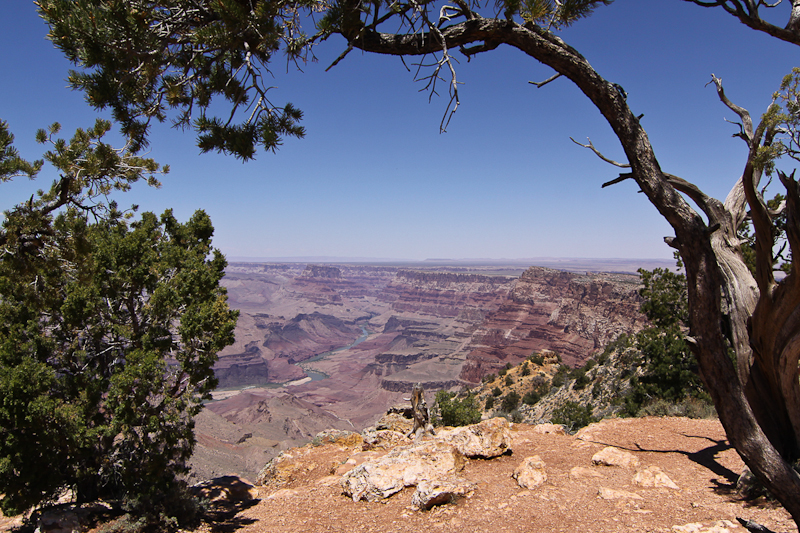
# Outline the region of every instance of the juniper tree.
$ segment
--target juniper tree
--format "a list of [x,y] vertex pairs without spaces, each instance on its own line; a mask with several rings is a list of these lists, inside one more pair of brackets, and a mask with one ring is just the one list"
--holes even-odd
[[[192,125],[201,132],[201,148],[228,150],[242,157],[253,157],[255,144],[273,147],[282,134],[296,134],[296,114],[277,112],[260,116],[284,118],[257,128],[259,105],[237,125],[232,118],[217,123],[201,114],[213,93],[231,101],[231,118],[245,105],[261,102],[267,88],[254,65],[265,70],[281,45],[290,59],[308,58],[314,44],[336,33],[348,41],[338,63],[352,50],[407,57],[428,58],[420,72],[429,89],[437,92],[445,82],[450,102],[441,124],[444,128],[459,104],[455,53],[468,59],[507,44],[554,70],[553,76],[535,85],[544,87],[560,78],[574,84],[602,114],[622,146],[627,162],[612,162],[591,144],[585,145],[608,162],[626,169],[613,183],[631,179],[675,231],[667,243],[677,249],[685,267],[688,287],[688,340],[698,362],[699,370],[730,440],[750,468],[800,524],[800,477],[791,466],[800,456],[800,319],[795,311],[800,301],[799,267],[793,262],[785,278],[775,279],[774,234],[779,212],[785,213],[787,242],[793,258],[800,246],[800,191],[793,172],[778,169],[775,161],[798,157],[798,72],[789,74],[760,122],[727,97],[720,79],[711,77],[720,102],[740,117],[738,136],[748,146],[742,174],[731,179],[732,190],[724,201],[714,199],[686,180],[664,171],[638,117],[628,106],[624,89],[601,76],[577,50],[557,35],[559,29],[586,17],[611,0],[544,0],[363,2],[356,0],[323,3],[222,0],[111,0],[40,0],[41,12],[51,25],[51,38],[74,61],[90,71],[72,78],[95,105],[112,107],[128,132],[143,140],[148,119],[162,120],[173,106],[180,125]],[[793,1],[785,28],[764,22],[758,10],[780,5],[742,0],[711,1],[687,0],[700,6],[723,9],[747,25],[790,43],[800,44],[800,7]],[[765,201],[761,181],[766,172],[778,175],[786,201],[773,210]],[[752,275],[744,259],[740,229],[747,216],[752,221],[755,271]],[[300,11],[324,11],[311,38],[299,31]],[[188,53],[193,60],[181,59],[180,52]],[[244,94],[259,95],[247,101]]]
[[[162,215],[123,213],[106,195],[143,179],[156,185],[155,174],[161,170],[154,161],[137,156],[127,148],[115,149],[101,140],[111,125],[100,120],[91,130],[79,130],[69,142],[55,138],[59,126],[38,133],[39,140],[52,146],[44,157],[60,175],[49,189],[7,211],[0,232],[0,508],[7,513],[18,513],[56,498],[65,488],[74,490],[80,502],[99,498],[122,500],[157,515],[159,502],[175,488],[195,444],[192,419],[216,384],[212,368],[219,350],[231,343],[237,314],[228,308],[224,289],[219,285],[226,261],[211,245],[213,228],[207,215],[199,210],[187,223],[179,223],[169,210]],[[0,138],[6,141],[0,160],[4,180],[20,174],[35,176],[43,162],[26,163],[11,148],[13,139],[4,123],[0,123]]]

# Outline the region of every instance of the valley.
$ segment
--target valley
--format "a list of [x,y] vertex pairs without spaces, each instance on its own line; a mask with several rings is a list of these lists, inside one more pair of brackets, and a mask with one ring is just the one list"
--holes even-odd
[[[283,450],[310,440],[316,433],[328,428],[358,430],[375,422],[388,407],[401,402],[416,382],[422,383],[430,398],[437,390],[476,386],[485,374],[494,373],[509,363],[515,365],[535,351],[547,349],[557,352],[568,366],[580,365],[620,334],[640,330],[646,323],[639,311],[638,276],[628,273],[589,273],[585,261],[572,271],[536,266],[480,263],[348,264],[262,263],[231,262],[223,279],[231,307],[241,310],[234,344],[221,352],[215,370],[220,386],[197,421],[198,444],[193,461],[193,475],[201,480],[230,472],[252,477],[265,462]],[[625,265],[629,273],[638,267],[670,266],[663,264]]]

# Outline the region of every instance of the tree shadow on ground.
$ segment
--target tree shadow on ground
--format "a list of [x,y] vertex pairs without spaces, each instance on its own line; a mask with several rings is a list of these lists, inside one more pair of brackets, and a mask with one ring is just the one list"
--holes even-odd
[[684,455],[691,461],[704,467],[711,471],[718,476],[727,480],[728,484],[715,480],[711,481],[718,487],[714,490],[726,491],[730,491],[735,485],[739,475],[717,461],[716,456],[720,453],[733,448],[726,439],[717,440],[706,436],[681,433],[684,437],[701,439],[709,441],[714,444],[694,452],[678,449],[649,449],[636,444],[632,447],[628,447],[594,441],[594,443],[632,451],[667,454],[671,453]]

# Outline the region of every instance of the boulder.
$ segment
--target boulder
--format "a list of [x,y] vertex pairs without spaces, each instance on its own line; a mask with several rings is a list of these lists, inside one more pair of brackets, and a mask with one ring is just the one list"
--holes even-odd
[[266,464],[258,474],[256,480],[256,485],[271,488],[279,488],[283,485],[295,479],[296,476],[304,467],[301,462],[297,461],[293,455],[282,451],[278,456],[275,457]]
[[351,447],[362,446],[364,438],[360,434],[352,431],[333,429],[328,429],[317,434],[312,441],[312,444],[317,445],[333,444],[344,447]]
[[408,434],[413,429],[413,419],[411,415],[411,408],[409,407],[405,409],[397,408],[391,409],[385,414],[381,418],[377,423],[375,427],[376,430],[392,430],[404,434]]
[[416,490],[412,496],[411,504],[421,510],[428,510],[437,505],[441,505],[451,503],[455,501],[460,497],[468,496],[475,490],[476,484],[466,480],[458,478],[451,478],[442,480],[428,480],[420,482],[417,486]]
[[526,457],[514,471],[512,476],[517,482],[520,487],[532,490],[543,484],[547,479],[547,475],[545,471],[545,464],[537,454],[530,457]]
[[598,452],[592,457],[592,463],[597,465],[608,466],[614,466],[626,468],[636,468],[640,464],[639,459],[632,454],[614,447],[609,446]]
[[650,466],[643,470],[638,471],[633,478],[633,483],[640,486],[648,488],[668,488],[676,490],[680,490],[678,486],[657,466]]
[[[386,450],[391,449],[401,444],[406,444],[409,442],[404,433],[392,430],[377,430],[374,428],[367,428],[362,433],[363,441],[362,450]],[[409,428],[412,426],[409,423]]]
[[468,426],[442,430],[438,432],[436,440],[452,445],[465,456],[471,458],[490,458],[499,456],[512,450],[512,439],[509,422],[505,418],[497,417]]
[[396,448],[384,456],[361,464],[346,473],[340,481],[344,493],[356,501],[360,500],[377,501],[386,498],[408,486],[413,486],[425,481],[445,479],[462,470],[466,462],[464,455],[452,446],[436,440]]

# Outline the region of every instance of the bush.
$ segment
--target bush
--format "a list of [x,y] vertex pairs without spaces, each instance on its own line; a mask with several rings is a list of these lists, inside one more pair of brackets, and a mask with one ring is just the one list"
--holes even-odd
[[569,373],[570,377],[575,380],[573,384],[573,390],[582,390],[590,381],[588,377],[584,368],[576,369]]
[[586,426],[598,420],[592,416],[593,404],[582,405],[573,401],[568,401],[553,411],[551,421],[556,424],[564,425],[571,434],[584,426]]
[[563,386],[566,382],[567,375],[570,368],[564,365],[560,365],[556,373],[553,377],[551,382],[551,386],[555,388],[559,388]]
[[542,365],[544,364],[544,356],[540,354],[534,352],[534,353],[530,355],[528,359],[533,363],[541,366]]
[[490,395],[486,398],[485,405],[485,409],[487,410],[491,409],[494,405],[495,400],[495,396]]
[[527,376],[531,374],[531,370],[527,361],[522,364],[521,371],[521,375],[523,376]]
[[460,399],[454,393],[443,390],[437,391],[435,403],[437,407],[434,412],[438,411],[438,417],[435,413],[433,420],[435,426],[463,426],[473,424],[479,422],[482,414],[476,398],[473,394],[467,394],[464,398]]
[[505,385],[508,387],[512,386],[514,383],[514,381],[511,375],[506,375],[505,381]]
[[498,387],[496,385],[492,391],[492,395],[495,397],[500,397],[498,396],[502,395],[502,390]]
[[503,398],[500,409],[501,411],[509,413],[513,411],[518,407],[520,400],[519,394],[515,391],[511,391]]

